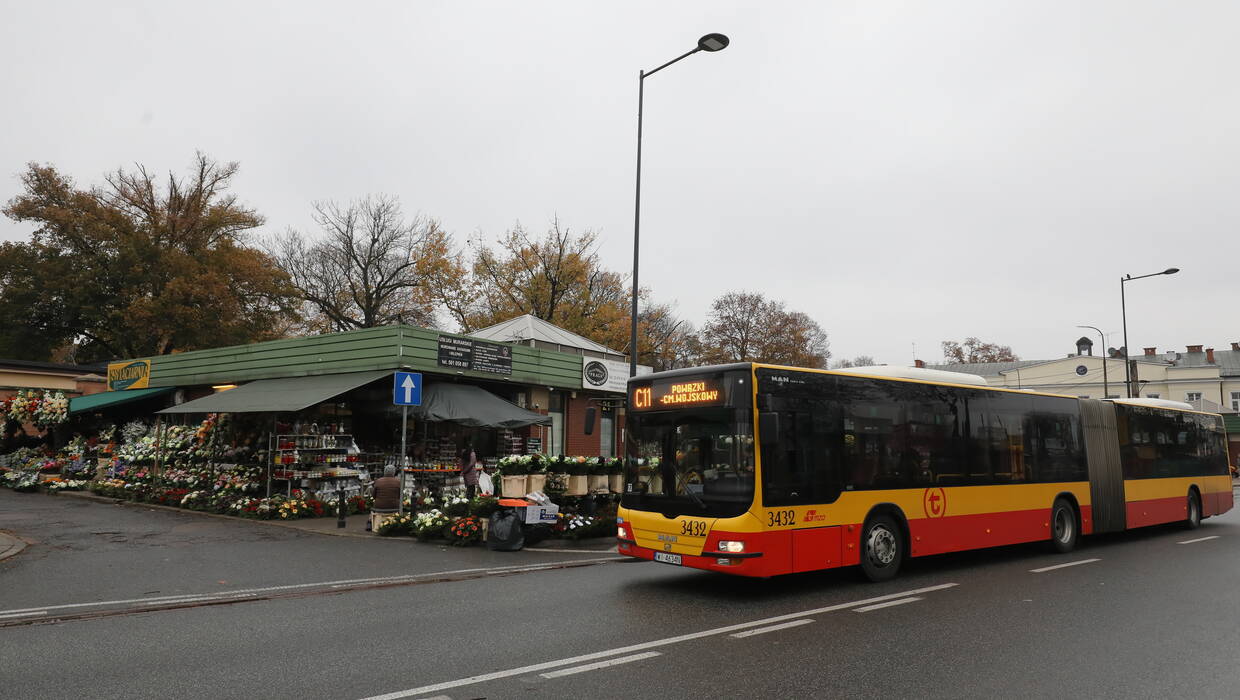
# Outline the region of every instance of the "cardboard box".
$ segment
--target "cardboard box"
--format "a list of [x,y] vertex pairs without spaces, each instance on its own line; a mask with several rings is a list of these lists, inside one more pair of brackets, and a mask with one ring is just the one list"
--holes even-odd
[[523,520],[524,524],[555,524],[559,510],[558,504],[549,504],[547,505],[531,505],[516,509],[519,511],[524,511]]

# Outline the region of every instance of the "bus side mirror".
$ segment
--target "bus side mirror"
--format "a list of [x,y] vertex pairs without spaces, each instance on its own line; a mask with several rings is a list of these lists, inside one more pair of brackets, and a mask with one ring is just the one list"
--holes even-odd
[[765,446],[775,444],[780,441],[780,437],[779,416],[778,412],[761,412],[759,415],[759,423],[760,443]]
[[594,431],[595,426],[597,409],[594,407],[588,407],[585,412],[584,425],[584,435],[592,435]]

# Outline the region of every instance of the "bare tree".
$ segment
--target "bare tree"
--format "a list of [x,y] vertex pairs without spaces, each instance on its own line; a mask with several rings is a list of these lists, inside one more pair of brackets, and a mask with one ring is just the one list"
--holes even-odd
[[839,369],[857,367],[864,367],[878,365],[873,356],[863,355],[859,355],[852,359],[843,359],[831,364],[832,369]]
[[830,357],[828,337],[818,323],[802,312],[788,310],[782,302],[767,299],[759,293],[731,292],[714,300],[701,336],[702,354],[704,360],[716,363],[743,361],[752,361],[818,368],[825,367]]
[[1019,359],[1013,352],[1010,346],[1003,346],[993,343],[984,342],[976,337],[967,337],[963,344],[955,341],[943,341],[941,344],[946,364],[956,363],[965,364],[1015,361]]
[[448,236],[435,220],[419,216],[407,221],[397,198],[378,194],[343,206],[331,201],[314,203],[314,219],[325,236],[314,241],[291,229],[274,241],[272,253],[281,268],[288,274],[307,308],[308,326],[315,331],[339,331],[401,323],[425,326],[435,326],[436,291],[442,287],[443,278],[462,274]]

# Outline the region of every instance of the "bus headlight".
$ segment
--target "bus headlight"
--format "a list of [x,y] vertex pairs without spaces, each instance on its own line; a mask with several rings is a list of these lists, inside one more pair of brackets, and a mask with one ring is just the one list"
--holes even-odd
[[734,553],[743,553],[745,550],[745,546],[743,541],[720,541],[718,544],[718,550],[723,552]]
[[621,539],[627,539],[627,534],[623,526],[618,526],[618,530],[617,537]]

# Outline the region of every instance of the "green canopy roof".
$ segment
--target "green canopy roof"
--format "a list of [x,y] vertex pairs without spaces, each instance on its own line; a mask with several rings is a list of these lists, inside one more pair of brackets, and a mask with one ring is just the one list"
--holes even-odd
[[289,412],[298,411],[329,400],[341,394],[384,377],[393,377],[393,370],[375,371],[257,380],[233,389],[214,394],[165,409],[158,413],[235,413],[258,412]]
[[69,413],[72,414],[92,411],[123,404],[172,392],[176,387],[160,387],[115,391],[111,391],[71,398],[69,402]]

